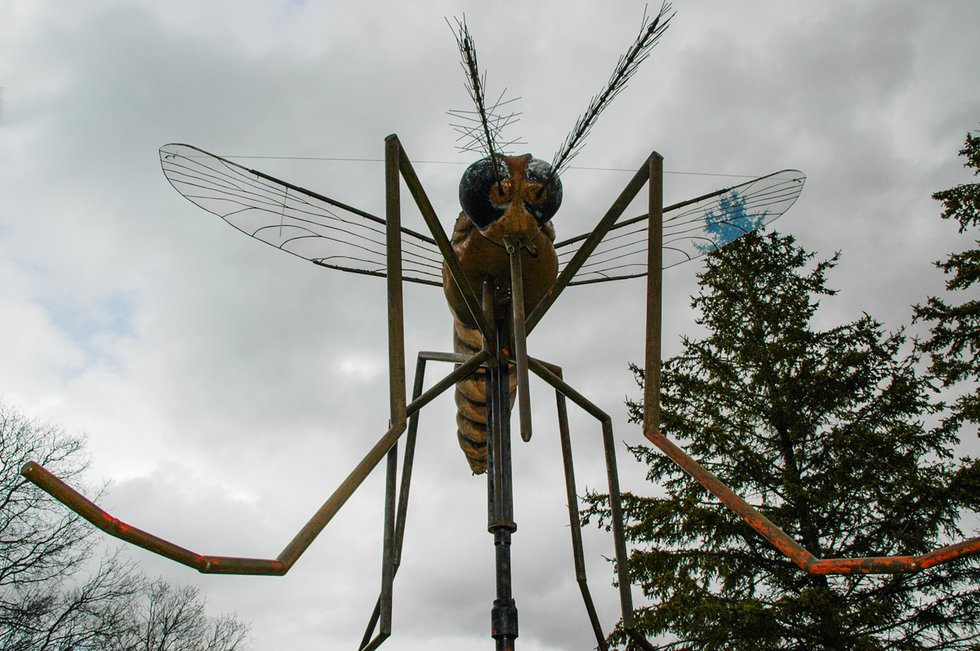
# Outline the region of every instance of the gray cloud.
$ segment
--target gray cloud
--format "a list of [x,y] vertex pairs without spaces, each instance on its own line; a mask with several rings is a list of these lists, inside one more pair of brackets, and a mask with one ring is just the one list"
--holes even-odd
[[[227,155],[381,158],[383,136],[396,131],[414,160],[469,162],[456,152],[446,109],[467,107],[453,42],[443,18],[466,11],[492,91],[508,87],[526,114],[515,130],[537,156],[549,158],[638,28],[642,3],[618,6],[559,3],[442,3],[347,7],[338,3],[288,3],[246,8],[239,3],[123,3],[109,0],[83,9],[56,0],[0,9],[0,84],[4,85],[0,189],[0,394],[34,414],[89,433],[94,479],[114,481],[106,505],[125,520],[204,553],[274,556],[386,428],[385,285],[375,279],[324,271],[241,236],[177,195],[161,175],[155,149],[179,140]],[[824,257],[841,248],[845,257],[830,282],[843,290],[820,314],[825,323],[852,320],[865,309],[894,329],[908,322],[911,304],[942,288],[942,277],[928,263],[963,244],[940,219],[931,192],[967,180],[955,153],[980,116],[976,3],[826,3],[805,13],[776,1],[725,9],[705,2],[677,2],[677,20],[630,86],[602,118],[576,165],[631,169],[656,147],[671,171],[753,175],[796,166],[810,175],[801,200],[775,225]],[[492,592],[492,539],[486,532],[484,483],[470,476],[455,442],[452,401],[445,397],[424,413],[404,562],[396,584],[395,634],[385,648],[486,648]],[[286,578],[206,577],[134,549],[145,569],[206,588],[211,606],[252,621],[258,649],[346,648],[358,641],[379,584],[382,485],[376,472]],[[515,448],[518,531],[514,538],[515,581],[524,649],[581,649],[592,645],[572,573],[551,394],[534,382],[536,438]],[[531,353],[564,365],[568,379],[614,416],[619,440],[637,440],[637,429],[626,425],[623,398],[637,393],[625,365],[643,356],[643,282],[571,289],[531,338]],[[252,166],[376,213],[384,211],[380,163],[244,159]],[[562,236],[587,230],[625,184],[629,174],[570,169],[557,225]],[[448,348],[451,319],[438,291],[406,289],[407,351]],[[693,262],[665,273],[665,355],[677,353],[681,333],[697,334],[689,304],[699,265]],[[591,529],[586,533],[590,580],[605,626],[616,620],[608,535]],[[579,489],[605,487],[595,422],[572,409]],[[418,163],[419,173],[447,228],[455,211],[459,165]],[[727,177],[667,175],[668,201],[732,182]],[[624,453],[620,460],[624,486],[644,491],[643,472]]]

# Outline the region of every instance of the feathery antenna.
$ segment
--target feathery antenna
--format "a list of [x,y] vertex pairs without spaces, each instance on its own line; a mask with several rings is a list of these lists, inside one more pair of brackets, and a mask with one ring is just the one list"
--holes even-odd
[[557,176],[560,172],[582,149],[585,139],[599,115],[622,90],[666,30],[673,15],[671,3],[665,1],[657,15],[650,22],[645,8],[643,18],[643,26],[635,41],[625,54],[620,56],[617,66],[603,91],[593,97],[585,113],[580,116],[553,159],[551,176]]
[[[457,147],[462,151],[485,153],[495,163],[498,156],[505,153],[504,149],[515,144],[520,144],[520,140],[500,141],[499,137],[503,129],[518,120],[521,112],[501,112],[518,98],[504,100],[505,89],[494,103],[488,107],[485,94],[486,76],[481,77],[478,68],[475,44],[465,24],[465,14],[462,19],[456,19],[456,29],[447,19],[447,23],[453,30],[462,59],[461,65],[466,75],[465,87],[475,107],[475,111],[459,110],[451,110],[448,114],[464,122],[451,125],[460,135],[457,139]],[[493,164],[494,175],[498,174],[496,164]]]

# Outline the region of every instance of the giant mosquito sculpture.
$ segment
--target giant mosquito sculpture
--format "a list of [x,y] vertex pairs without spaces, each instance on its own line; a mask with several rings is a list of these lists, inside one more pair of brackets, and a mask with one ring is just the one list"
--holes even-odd
[[[607,86],[590,104],[550,164],[529,156],[506,156],[498,139],[501,130],[517,116],[495,112],[507,102],[487,106],[473,42],[464,23],[458,22],[457,38],[475,111],[455,114],[471,122],[458,127],[468,140],[463,149],[480,149],[486,156],[466,169],[460,184],[461,212],[451,240],[444,231],[397,136],[385,139],[386,215],[384,219],[187,145],[173,144],[160,148],[162,170],[179,193],[251,236],[324,267],[387,278],[389,350],[390,427],[275,560],[200,555],[117,520],[36,463],[26,463],[22,474],[105,532],[206,573],[284,575],[382,459],[387,458],[381,592],[359,649],[376,649],[391,633],[392,583],[400,561],[420,409],[455,384],[459,442],[474,473],[488,472],[488,530],[494,535],[498,592],[490,614],[496,649],[513,649],[518,634],[516,605],[511,593],[510,547],[514,524],[511,483],[510,414],[516,388],[521,436],[526,441],[532,437],[528,377],[533,373],[555,388],[576,577],[599,648],[607,648],[586,580],[566,406],[569,399],[600,422],[608,480],[617,576],[624,628],[639,647],[653,648],[635,629],[611,418],[563,380],[561,368],[527,355],[526,338],[568,286],[646,276],[648,285],[643,434],[801,568],[815,574],[911,572],[980,551],[980,537],[922,555],[847,559],[817,559],[659,432],[661,270],[703,254],[777,218],[795,202],[806,178],[798,171],[786,170],[663,208],[662,203],[662,156],[651,153],[593,231],[556,243],[551,220],[561,204],[560,173],[580,149],[597,116],[620,91],[666,29],[672,15],[666,2],[621,59]],[[402,282],[442,286],[455,320],[453,353],[419,352],[411,402],[406,400]],[[431,232],[431,237],[400,226],[400,174]],[[649,214],[619,221],[627,206],[648,183]],[[452,363],[456,368],[427,390],[423,390],[427,362]],[[399,439],[407,432],[399,487],[397,463]]]

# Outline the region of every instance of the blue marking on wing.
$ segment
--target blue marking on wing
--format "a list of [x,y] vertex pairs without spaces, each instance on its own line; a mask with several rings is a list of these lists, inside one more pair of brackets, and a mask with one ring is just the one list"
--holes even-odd
[[711,240],[709,244],[694,244],[700,251],[705,253],[719,249],[743,235],[758,229],[766,224],[768,213],[768,209],[754,214],[748,212],[745,200],[735,189],[727,194],[720,197],[717,211],[710,211],[705,214],[705,225],[704,230]]

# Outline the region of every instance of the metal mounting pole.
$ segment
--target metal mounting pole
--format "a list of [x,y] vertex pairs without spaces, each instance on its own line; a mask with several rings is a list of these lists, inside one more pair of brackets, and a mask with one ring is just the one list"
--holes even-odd
[[513,502],[510,433],[510,402],[508,361],[503,352],[509,349],[509,309],[496,309],[499,304],[492,282],[485,282],[484,302],[491,310],[496,325],[497,343],[495,350],[496,362],[488,368],[487,394],[488,416],[487,430],[488,474],[488,531],[494,536],[496,575],[496,594],[491,613],[491,635],[496,640],[496,651],[513,651],[518,633],[518,614],[512,591],[510,546],[512,534],[517,528],[513,518]]

